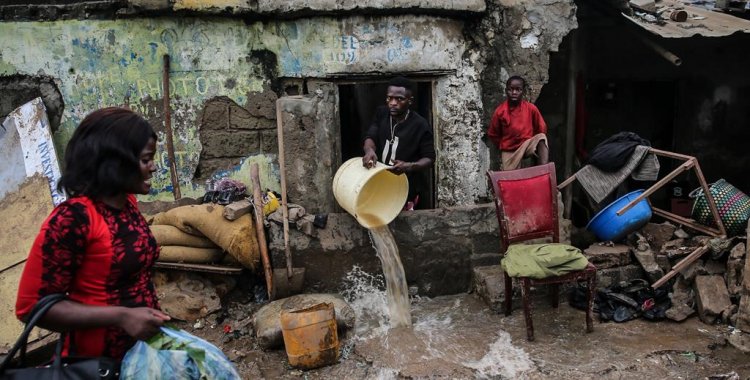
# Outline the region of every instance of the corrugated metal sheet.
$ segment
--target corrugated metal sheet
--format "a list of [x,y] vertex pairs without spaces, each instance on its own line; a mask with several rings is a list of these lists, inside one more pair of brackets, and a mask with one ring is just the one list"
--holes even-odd
[[669,10],[663,13],[665,19],[660,21],[661,25],[653,22],[646,21],[644,17],[622,15],[636,24],[653,33],[666,38],[683,38],[695,36],[701,36],[714,37],[727,36],[738,32],[745,33],[750,33],[750,21],[724,13],[708,10],[704,8],[687,5],[681,2],[672,0],[663,0],[656,4],[660,7],[666,7],[676,9],[682,9],[688,12],[688,17],[686,21],[682,22],[673,21],[668,18]]

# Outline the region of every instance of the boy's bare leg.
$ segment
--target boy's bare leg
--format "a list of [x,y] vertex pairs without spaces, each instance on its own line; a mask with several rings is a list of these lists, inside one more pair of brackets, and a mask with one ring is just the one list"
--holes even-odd
[[547,145],[545,141],[540,141],[537,145],[536,152],[537,160],[538,160],[537,164],[539,165],[543,165],[549,162],[549,150]]

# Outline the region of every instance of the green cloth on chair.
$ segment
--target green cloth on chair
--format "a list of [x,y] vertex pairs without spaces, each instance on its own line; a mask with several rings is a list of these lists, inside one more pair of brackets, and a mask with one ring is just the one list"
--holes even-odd
[[508,249],[501,263],[504,270],[511,277],[528,277],[536,279],[541,279],[550,277],[563,275],[574,271],[583,270],[588,265],[588,261],[583,255],[580,249],[569,245],[556,243],[549,244],[533,244],[529,245],[519,244],[511,245]]

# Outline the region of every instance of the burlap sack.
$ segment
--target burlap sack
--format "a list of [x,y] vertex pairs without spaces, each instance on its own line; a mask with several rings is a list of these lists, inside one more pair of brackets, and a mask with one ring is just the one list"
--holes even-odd
[[161,246],[181,246],[201,248],[215,248],[218,246],[207,238],[193,235],[186,233],[174,226],[163,224],[149,226],[157,242]]
[[259,262],[259,247],[254,228],[253,218],[249,213],[231,222],[223,217],[223,206],[212,204],[202,204],[177,207],[166,212],[162,215],[156,214],[153,221],[153,225],[166,224],[171,225],[190,235],[205,236],[235,258],[244,266],[253,270],[257,269]]
[[158,260],[164,262],[176,262],[200,264],[206,264],[215,263],[221,261],[226,254],[219,248],[201,248],[182,246],[172,246],[162,246]]

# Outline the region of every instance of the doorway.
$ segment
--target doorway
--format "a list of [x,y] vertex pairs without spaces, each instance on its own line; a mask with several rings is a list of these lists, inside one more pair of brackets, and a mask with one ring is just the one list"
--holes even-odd
[[[359,157],[363,156],[362,147],[364,137],[373,119],[377,107],[385,104],[385,97],[387,90],[387,80],[375,80],[350,83],[339,83],[339,102],[341,133],[341,144],[342,162],[354,157]],[[425,118],[433,129],[433,82],[429,80],[412,80],[415,84],[414,103],[411,109]],[[415,209],[430,209],[435,207],[435,194],[434,167],[425,172],[418,180],[423,183],[428,190]]]

